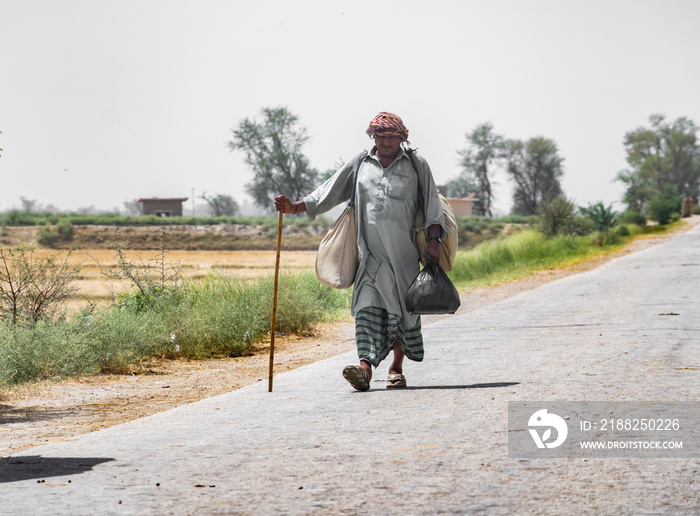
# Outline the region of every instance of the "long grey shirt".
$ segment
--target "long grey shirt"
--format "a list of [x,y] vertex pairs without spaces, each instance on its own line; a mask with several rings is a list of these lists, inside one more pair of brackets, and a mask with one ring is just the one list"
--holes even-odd
[[[420,155],[413,153],[418,170],[414,170],[406,153],[402,147],[393,163],[385,170],[375,155],[369,154],[358,171],[355,205],[355,214],[358,237],[357,241],[360,264],[355,278],[351,312],[354,317],[363,308],[371,306],[383,308],[388,312],[401,316],[404,328],[414,327],[418,318],[406,312],[405,293],[419,271],[419,251],[410,234],[418,206],[418,173],[421,181],[425,211],[425,230],[427,236],[429,226],[439,223],[445,236],[445,223],[437,189],[429,165]],[[357,155],[314,191],[303,199],[305,203],[309,219],[314,220],[316,216],[350,200],[353,184],[354,172],[361,155]]]

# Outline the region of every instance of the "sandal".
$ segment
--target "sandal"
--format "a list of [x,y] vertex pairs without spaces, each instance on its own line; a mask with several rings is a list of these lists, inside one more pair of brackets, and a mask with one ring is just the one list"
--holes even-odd
[[368,372],[361,366],[350,365],[344,368],[343,373],[344,378],[352,385],[352,387],[359,391],[367,391],[370,387],[370,378]]
[[406,387],[407,383],[404,374],[392,373],[388,375],[387,384],[387,388],[401,388]]

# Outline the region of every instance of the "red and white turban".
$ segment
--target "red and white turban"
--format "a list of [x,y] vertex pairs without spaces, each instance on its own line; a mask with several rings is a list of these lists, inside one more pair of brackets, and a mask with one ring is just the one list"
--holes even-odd
[[402,141],[406,141],[408,137],[409,132],[399,116],[388,112],[381,112],[372,120],[366,132],[370,137],[374,137],[376,133],[381,136],[395,136],[400,137]]

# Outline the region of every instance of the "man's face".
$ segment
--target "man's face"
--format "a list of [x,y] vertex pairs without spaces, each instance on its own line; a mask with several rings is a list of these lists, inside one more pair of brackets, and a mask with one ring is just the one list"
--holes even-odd
[[377,147],[377,151],[380,157],[391,159],[395,158],[400,148],[402,141],[400,137],[396,136],[384,136],[375,133],[374,140]]

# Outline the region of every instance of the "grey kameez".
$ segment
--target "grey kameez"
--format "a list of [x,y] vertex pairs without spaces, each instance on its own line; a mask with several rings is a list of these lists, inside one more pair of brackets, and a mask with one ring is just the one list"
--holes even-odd
[[[355,212],[358,237],[357,241],[360,263],[355,279],[351,311],[353,316],[366,307],[379,307],[401,317],[404,328],[412,328],[416,323],[418,317],[407,313],[405,306],[405,292],[419,271],[419,251],[410,234],[418,205],[418,173],[420,177],[425,211],[425,230],[427,236],[429,226],[439,223],[445,235],[444,217],[436,186],[427,162],[420,155],[413,153],[418,170],[414,170],[406,153],[402,147],[393,163],[384,169],[376,157],[369,154],[359,169],[355,202]],[[339,204],[348,202],[352,191],[353,177],[360,155],[358,155],[304,199],[308,216],[312,220],[319,214],[326,212]]]

